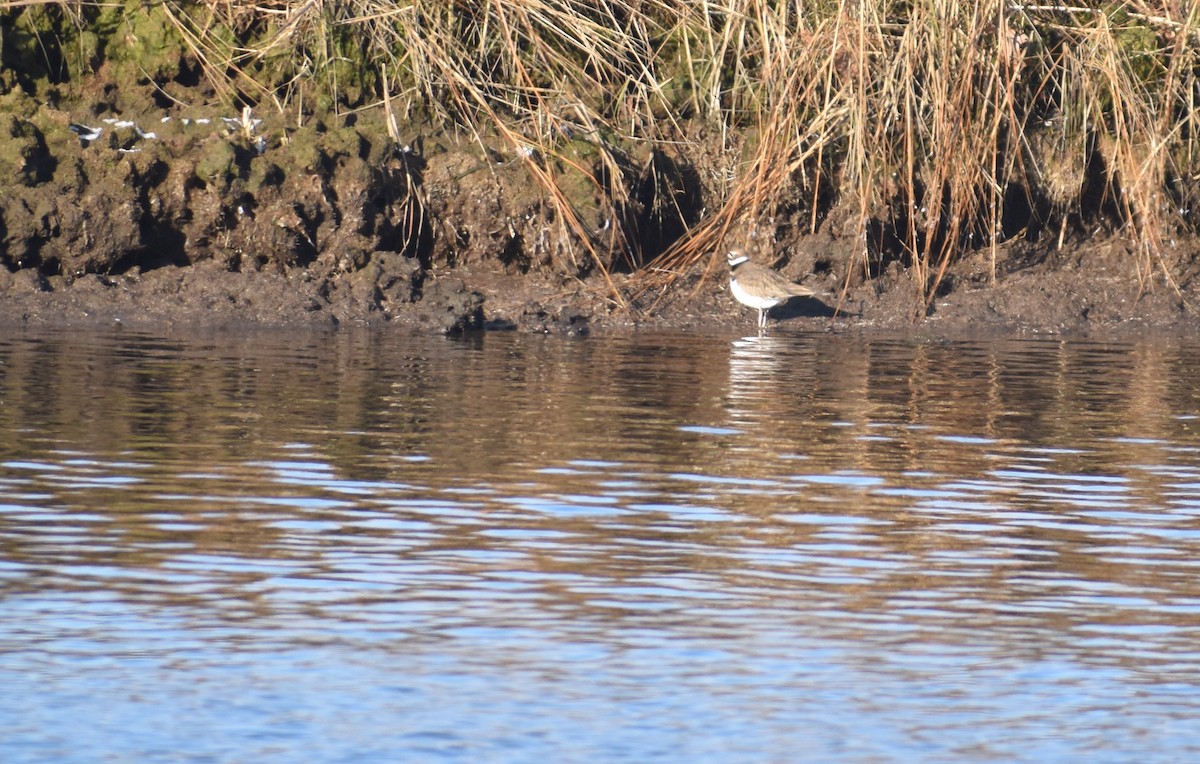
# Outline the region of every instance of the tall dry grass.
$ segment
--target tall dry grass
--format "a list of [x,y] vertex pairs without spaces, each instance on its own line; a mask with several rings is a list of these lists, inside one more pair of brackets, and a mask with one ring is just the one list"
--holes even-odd
[[[167,0],[157,4],[127,3],[127,14],[164,13],[215,87],[232,100],[265,104],[300,117],[309,109],[384,109],[395,133],[424,119],[456,127],[480,141],[498,136],[558,210],[554,223],[602,270],[622,263],[643,273],[642,287],[660,289],[697,262],[717,263],[730,234],[787,210],[802,210],[805,227],[815,230],[835,208],[858,237],[857,255],[844,269],[847,282],[892,257],[913,268],[927,307],[949,265],[966,251],[988,251],[995,269],[1006,239],[1040,230],[1058,246],[1084,223],[1121,230],[1135,243],[1142,282],[1170,273],[1170,240],[1179,229],[1196,232],[1200,177],[1200,4],[1180,0],[1102,4],[1039,4],[999,0],[856,0],[227,0]],[[633,159],[653,150],[694,164],[705,213],[663,251],[646,252],[634,228],[592,225],[560,184],[559,167],[586,174],[600,200],[599,219],[627,219],[635,184],[659,183],[664,192],[649,203],[667,205],[680,179],[650,177],[657,164]],[[590,165],[579,160],[580,142],[590,145]],[[0,11],[29,4],[0,1]]]

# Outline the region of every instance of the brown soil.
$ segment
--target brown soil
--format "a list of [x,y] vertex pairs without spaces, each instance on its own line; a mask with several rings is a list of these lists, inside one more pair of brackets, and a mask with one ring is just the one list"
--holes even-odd
[[[0,205],[0,323],[42,325],[228,325],[248,323],[288,326],[383,324],[447,332],[482,329],[575,333],[650,325],[684,329],[753,325],[753,312],[734,303],[725,290],[723,250],[676,279],[668,290],[647,289],[642,275],[623,274],[617,257],[608,278],[583,255],[517,156],[450,134],[429,133],[409,147],[393,151],[381,124],[351,117],[329,125],[313,117],[301,128],[267,116],[262,124],[240,116],[118,103],[103,90],[83,104],[48,106],[13,89],[0,102],[0,170],[8,180]],[[978,330],[1059,332],[1136,327],[1195,332],[1197,241],[1165,242],[1166,256],[1138,255],[1120,232],[1087,239],[1073,227],[1062,251],[1046,236],[1018,236],[1000,247],[994,268],[989,251],[968,254],[949,269],[929,310],[924,311],[913,272],[897,258],[868,277],[859,272],[856,236],[834,236],[828,223],[807,237],[777,226],[767,235],[729,242],[827,294],[822,300],[799,299],[772,314],[785,328],[872,327],[955,333]],[[105,130],[95,141],[80,140],[78,124]],[[585,183],[574,201],[587,208]]]

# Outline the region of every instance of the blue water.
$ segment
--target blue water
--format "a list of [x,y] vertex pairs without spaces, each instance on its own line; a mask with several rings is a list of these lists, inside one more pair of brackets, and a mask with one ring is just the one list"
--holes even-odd
[[125,332],[18,333],[0,341],[0,762],[592,762],[1189,761],[1200,752],[1200,375],[1200,343],[1030,340],[943,341],[779,332],[764,338],[651,334],[571,340],[498,333],[463,341],[371,331],[155,336]]

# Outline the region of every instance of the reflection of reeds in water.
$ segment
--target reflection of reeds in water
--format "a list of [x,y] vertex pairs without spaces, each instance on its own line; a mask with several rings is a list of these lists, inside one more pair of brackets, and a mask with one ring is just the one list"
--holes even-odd
[[[254,458],[254,443],[303,441],[305,428],[317,421],[344,434],[328,442],[331,459],[344,452],[355,462],[360,453],[427,454],[469,472],[519,461],[588,456],[602,444],[653,455],[663,444],[642,441],[675,433],[684,424],[767,426],[755,435],[779,442],[785,450],[807,441],[845,467],[879,462],[871,442],[854,440],[868,427],[923,428],[965,436],[1050,442],[1085,441],[1098,435],[1167,438],[1179,433],[1180,416],[1200,411],[1200,394],[1191,383],[1200,364],[1200,353],[1162,340],[1134,345],[1012,340],[970,343],[931,343],[822,334],[750,336],[723,343],[707,336],[632,337],[559,346],[528,338],[490,335],[479,343],[399,339],[370,332],[276,338],[272,333],[164,339],[134,335],[64,335],[41,341],[10,339],[0,346],[4,374],[0,379],[0,423],[11,435],[0,443],[0,457],[15,459],[42,444],[40,432],[18,426],[23,418],[44,422],[73,443],[104,443],[115,452],[151,446],[181,460]],[[953,448],[926,441],[908,450],[903,469],[922,469],[954,457]],[[562,452],[562,441],[576,441],[580,452]],[[829,431],[831,421],[857,426]]]
[[[747,337],[723,344],[710,337],[637,337],[562,344],[512,335],[463,342],[343,331],[333,335],[175,338],[64,335],[57,341],[0,341],[0,469],[29,503],[106,519],[78,530],[78,548],[103,567],[147,569],[195,550],[227,563],[248,558],[311,567],[325,577],[350,550],[366,550],[367,567],[352,571],[378,584],[376,563],[419,578],[424,565],[442,565],[448,591],[469,576],[564,574],[567,583],[542,593],[556,607],[592,611],[597,589],[572,590],[571,581],[606,584],[679,570],[752,589],[794,575],[805,593],[846,594],[839,608],[877,612],[914,593],[961,600],[964,568],[980,583],[977,601],[1015,603],[1028,593],[1026,571],[1071,582],[1103,581],[1186,596],[1195,576],[1165,558],[1144,566],[1112,541],[1190,545],[1198,510],[1195,416],[1200,352],[1180,345],[1013,341],[945,343],[829,335]],[[42,562],[65,547],[40,544],[46,530],[12,514],[0,534],[7,560]],[[238,609],[279,607],[273,597],[231,575],[229,600]],[[101,485],[92,470],[131,471],[137,483]],[[139,596],[162,597],[162,576],[148,575]],[[31,460],[49,464],[49,477],[31,485]],[[394,588],[361,594],[395,603]],[[797,596],[792,580],[779,597]]]

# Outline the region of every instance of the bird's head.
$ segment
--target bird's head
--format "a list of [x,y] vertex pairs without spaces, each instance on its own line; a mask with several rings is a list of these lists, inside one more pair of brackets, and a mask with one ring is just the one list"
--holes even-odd
[[728,252],[727,257],[728,264],[732,269],[744,263],[749,261],[749,257],[744,254],[741,250],[735,249]]

